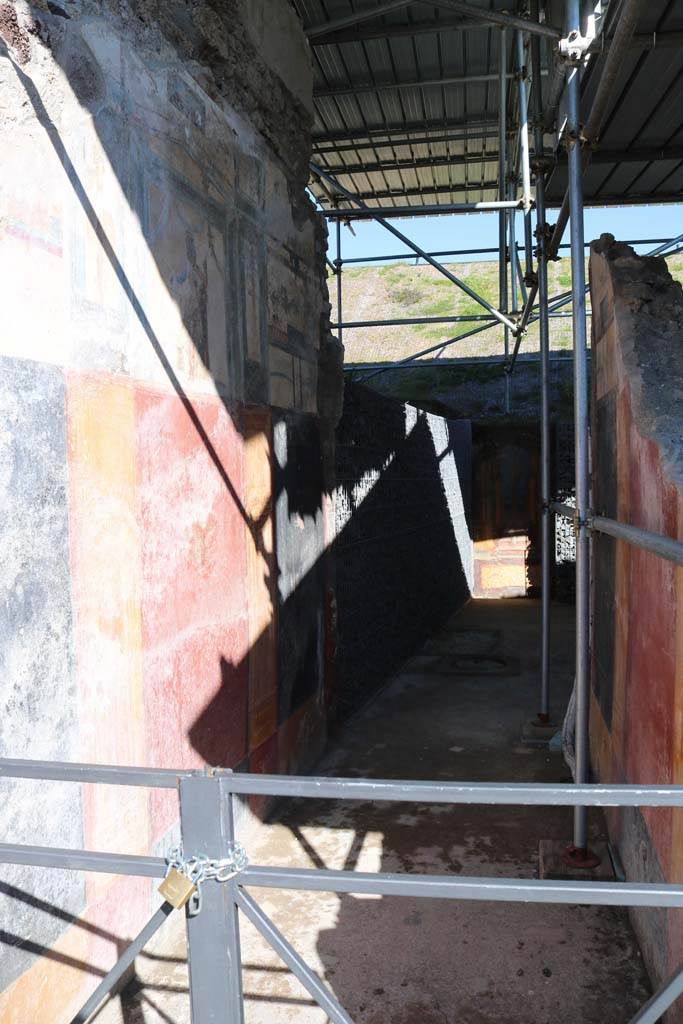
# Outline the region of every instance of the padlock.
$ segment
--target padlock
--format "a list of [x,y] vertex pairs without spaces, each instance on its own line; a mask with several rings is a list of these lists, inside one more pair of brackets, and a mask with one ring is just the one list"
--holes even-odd
[[159,887],[158,891],[166,901],[176,909],[182,908],[197,891],[197,886],[189,877],[172,866],[167,875]]

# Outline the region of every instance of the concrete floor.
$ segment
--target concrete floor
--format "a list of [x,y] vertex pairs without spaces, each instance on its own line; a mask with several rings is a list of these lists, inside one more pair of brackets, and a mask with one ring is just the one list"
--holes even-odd
[[[648,980],[626,914],[619,909],[483,903],[261,891],[252,894],[314,969],[322,975],[357,1024],[563,1024],[624,1024],[648,997]],[[374,701],[339,731],[321,768],[324,774],[433,779],[554,781],[568,778],[561,757],[520,745],[520,726],[535,711],[538,682],[538,603],[530,601],[472,602],[397,673]],[[571,839],[571,810],[296,801],[289,804],[276,822],[261,827],[248,844],[251,863],[378,870],[528,877],[537,875],[539,838]],[[190,1024],[182,917],[178,914],[162,951],[140,958],[137,977],[123,1000],[114,999],[96,1018],[103,1024]],[[247,1024],[323,1024],[327,1019],[246,922],[242,931]],[[553,612],[553,704],[560,713],[572,684],[573,612],[560,605]],[[602,823],[597,810],[590,820],[594,838],[601,836]]]

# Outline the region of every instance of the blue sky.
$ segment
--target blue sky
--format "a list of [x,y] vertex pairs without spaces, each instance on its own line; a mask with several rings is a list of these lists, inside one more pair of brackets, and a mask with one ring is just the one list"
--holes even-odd
[[[498,214],[475,213],[446,216],[396,219],[393,224],[428,251],[496,246],[498,238]],[[618,239],[655,238],[668,238],[683,233],[683,203],[642,207],[618,207],[587,209],[585,213],[586,242],[598,236],[608,230]],[[375,255],[388,255],[401,252],[403,245],[380,225],[369,221],[353,221],[352,225],[355,236],[344,226],[342,230],[342,257],[347,258]],[[333,260],[336,255],[335,234],[333,228],[330,232],[330,256]],[[518,217],[517,240],[522,241],[522,224]],[[550,223],[554,222],[557,212],[550,210],[548,217]],[[570,240],[568,230],[564,241]]]

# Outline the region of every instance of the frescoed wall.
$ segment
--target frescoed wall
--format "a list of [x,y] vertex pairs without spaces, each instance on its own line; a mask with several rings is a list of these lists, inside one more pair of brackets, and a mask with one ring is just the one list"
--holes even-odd
[[[340,386],[340,349],[329,333],[323,232],[305,192],[312,115],[310,59],[299,23],[286,4],[229,0],[220,6],[179,2],[115,4],[76,0],[67,4],[0,4],[3,175],[0,181],[0,260],[3,284],[3,328],[0,338],[0,488],[2,492],[0,587],[0,756],[173,767],[216,764],[259,771],[293,770],[309,764],[325,742],[331,683],[330,664],[329,444]],[[149,881],[4,866],[0,872],[0,1023],[49,1024],[69,1018],[159,901]],[[2,841],[139,853],[166,852],[177,834],[177,799],[170,792],[6,781],[0,806]]]
[[[683,382],[683,291],[670,277],[663,258],[637,257],[630,248],[605,235],[591,248],[590,275],[593,316],[592,471],[592,501],[595,512],[673,538],[683,539],[683,469],[681,450],[681,386]],[[653,554],[597,533],[592,540],[593,565],[592,612],[593,616],[591,738],[593,766],[599,779],[617,783],[682,784],[683,778],[683,570]],[[683,882],[683,811],[645,808],[609,812],[610,830],[630,880]],[[683,961],[683,922],[679,910],[637,909],[632,914],[648,969],[655,983],[660,981]],[[683,1021],[680,999],[671,1013],[671,1020]]]

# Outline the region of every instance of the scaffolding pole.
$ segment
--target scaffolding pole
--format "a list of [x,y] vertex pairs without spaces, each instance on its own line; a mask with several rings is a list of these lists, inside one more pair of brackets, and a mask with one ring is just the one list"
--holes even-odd
[[[576,664],[575,782],[579,787],[587,782],[589,771],[589,666],[590,620],[589,595],[590,546],[587,522],[589,511],[589,469],[588,456],[589,440],[586,335],[586,288],[585,284],[582,161],[580,138],[580,62],[568,62],[566,70],[566,97],[567,113],[566,138],[568,153],[570,233],[573,312],[575,479],[577,519],[576,538]],[[574,826],[573,845],[567,850],[567,857],[574,863],[586,867],[596,866],[597,860],[588,850],[587,813],[585,806],[577,805],[574,810]],[[581,32],[580,0],[566,0],[567,35]]]
[[317,178],[326,183],[337,193],[356,205],[362,213],[370,216],[413,251],[417,255],[425,260],[452,283],[462,290],[503,324],[508,326],[514,331],[515,326],[504,313],[500,311],[439,262],[432,257],[423,249],[381,216],[378,216],[376,211],[368,207],[363,200],[340,184],[336,179],[314,163],[310,163],[310,169]]
[[[510,291],[510,313],[513,319],[518,315],[518,284],[517,280],[518,270],[518,255],[516,235],[516,212],[512,210],[508,216],[508,239],[510,259],[509,264],[510,279],[509,283]],[[509,339],[506,331],[505,362],[506,404],[506,413],[511,412],[511,376],[509,368]],[[509,184],[511,196],[515,189],[515,184]]]
[[[531,41],[532,91],[534,112],[534,147],[536,164],[537,280],[539,303],[540,397],[540,432],[541,542],[541,686],[537,718],[542,725],[550,721],[550,658],[551,534],[553,521],[551,512],[549,370],[550,357],[548,295],[548,280],[546,256],[545,217],[545,187],[543,162],[544,146],[542,119],[542,96],[539,71],[541,63],[540,40],[538,36],[532,36]],[[531,0],[531,17],[539,18],[539,1]]]
[[[500,32],[499,77],[499,117],[498,174],[498,193],[500,203],[505,202],[507,198],[506,191],[507,137],[506,133],[507,93],[507,74],[506,29],[502,28]],[[499,214],[499,309],[507,314],[508,297],[507,286],[507,210],[501,208]],[[507,324],[504,328],[504,353],[506,364],[504,379],[504,409],[508,414],[510,406],[510,382],[507,364],[509,349],[509,329]]]
[[342,259],[341,230],[342,223],[340,219],[336,219],[336,239],[337,257],[335,261],[335,268],[337,288],[337,325],[339,343],[343,344],[343,333],[342,281],[342,271],[343,263]]

